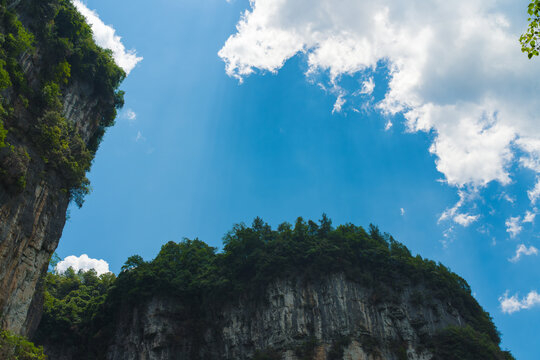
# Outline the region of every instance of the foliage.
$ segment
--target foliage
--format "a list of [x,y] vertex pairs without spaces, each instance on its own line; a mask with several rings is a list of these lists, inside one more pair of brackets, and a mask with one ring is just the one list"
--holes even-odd
[[[85,175],[90,168],[92,162],[93,156],[86,146],[80,135],[76,131],[74,125],[69,123],[59,112],[51,111],[45,113],[43,117],[38,120],[38,126],[41,134],[39,143],[43,150],[42,158],[46,163],[50,163],[52,168],[58,171],[66,183],[66,188],[72,190],[71,194],[74,194],[74,190],[83,191],[85,194],[89,192],[89,182]],[[81,206],[83,202],[76,201],[77,205]]]
[[6,145],[5,141],[7,133],[7,130],[4,128],[2,120],[0,118],[0,148],[4,148]]
[[61,260],[61,259],[57,253],[55,252],[54,252],[49,260],[49,266],[48,268],[49,272],[54,273],[56,268],[56,267]]
[[36,335],[37,342],[44,342],[45,339],[51,342],[59,341],[67,346],[76,344],[82,339],[86,338],[89,334],[90,329],[87,325],[91,323],[106,299],[107,294],[116,279],[114,274],[108,273],[98,276],[94,270],[75,272],[71,267],[63,274],[58,274],[50,271],[45,277],[44,306],[43,316]]
[[529,59],[540,54],[540,0],[531,0],[528,6],[527,12],[529,16],[528,21],[529,22],[527,30],[520,38],[520,42],[522,46],[522,52],[527,53]]
[[511,360],[515,358],[508,351],[501,351],[497,345],[486,334],[478,332],[469,326],[464,327],[449,327],[435,336],[432,340],[430,346],[434,355],[433,360]]
[[[123,106],[124,91],[118,91],[118,86],[125,77],[124,71],[114,63],[111,51],[103,49],[96,45],[92,37],[92,30],[70,0],[49,0],[41,1],[33,0],[20,3],[16,7],[18,13],[23,13],[27,22],[24,26],[13,9],[9,10],[4,0],[0,5],[0,90],[4,89],[15,94],[9,102],[0,97],[0,148],[17,124],[13,110],[18,104],[27,109],[33,119],[39,119],[30,135],[46,165],[46,171],[58,173],[60,178],[65,180],[64,188],[74,202],[81,207],[85,195],[90,191],[89,182],[85,175],[90,168],[92,160],[107,127],[113,125],[117,109]],[[86,143],[80,135],[81,126],[67,120],[62,116],[64,92],[76,82],[82,82],[90,86],[93,92],[87,96],[99,100],[100,122],[96,131]],[[30,86],[21,65],[27,58],[39,58],[37,80]]]
[[[243,224],[236,225],[224,238],[224,245],[222,253],[202,241],[185,239],[179,243],[167,242],[153,261],[144,261],[138,254],[129,258],[118,277],[108,288],[108,293],[101,292],[96,303],[101,306],[84,307],[84,311],[72,310],[67,316],[64,303],[74,295],[48,290],[51,297],[46,302],[47,316],[56,321],[65,322],[65,326],[49,325],[44,333],[53,332],[55,327],[66,329],[76,327],[78,334],[84,334],[88,338],[97,333],[104,334],[114,326],[114,318],[125,305],[136,307],[143,304],[152,297],[161,294],[178,299],[179,303],[194,320],[194,334],[204,329],[204,321],[213,310],[240,297],[246,297],[250,301],[264,301],[265,288],[277,279],[293,279],[316,280],[332,274],[340,273],[372,290],[373,294],[391,300],[382,290],[396,293],[408,288],[422,289],[426,297],[437,298],[457,310],[474,331],[496,347],[500,343],[499,335],[489,316],[472,297],[470,288],[464,280],[444,266],[411,254],[407,248],[393,239],[390,235],[381,233],[376,226],[370,226],[369,232],[358,226],[347,224],[333,228],[330,220],[325,216],[317,223],[298,218],[294,226],[285,222],[274,230],[259,218],[255,219],[250,227]],[[365,335],[359,341],[367,348],[375,350],[378,346],[376,338]],[[349,339],[343,339],[334,344],[336,354],[343,351]],[[315,347],[311,342],[297,350],[309,357],[309,350]],[[412,300],[423,304],[427,301],[422,297]],[[45,287],[50,288],[52,282],[48,281]]]
[[15,193],[19,193],[23,191],[26,186],[26,178],[30,157],[25,148],[21,146],[14,146],[6,142],[5,142],[3,147],[0,145],[0,179],[4,186],[12,192]]
[[13,334],[8,331],[2,330],[0,333],[0,357],[5,360],[46,360],[47,358],[43,351],[43,347],[36,347],[33,343],[22,337]]

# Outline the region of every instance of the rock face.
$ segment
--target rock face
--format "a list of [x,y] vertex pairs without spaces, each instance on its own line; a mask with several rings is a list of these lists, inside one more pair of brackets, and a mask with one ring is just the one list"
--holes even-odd
[[464,326],[464,320],[456,310],[437,300],[421,304],[414,297],[425,289],[408,289],[387,299],[374,299],[370,290],[338,274],[314,281],[290,280],[275,281],[259,301],[241,300],[225,307],[204,319],[193,319],[177,298],[155,297],[144,306],[133,309],[124,309],[119,317],[113,339],[107,351],[107,360],[161,359],[291,359],[352,359],[357,360],[392,359],[431,359],[431,354],[426,350],[422,339],[450,326]]
[[[10,138],[10,143],[24,145],[31,158],[26,174],[26,188],[22,193],[13,194],[0,184],[0,286],[3,290],[0,294],[0,310],[3,315],[0,326],[20,334],[27,334],[36,327],[39,321],[34,314],[32,302],[36,308],[40,308],[39,300],[33,297],[41,276],[46,270],[50,259],[59,242],[65,222],[69,197],[63,186],[63,182],[59,174],[49,172],[44,176],[45,165],[40,158],[39,152],[29,138],[25,136],[25,128],[20,138]],[[79,131],[87,142],[99,124],[97,102],[84,94],[87,87],[82,84],[77,84],[65,91],[64,104],[64,115],[68,120],[80,124]],[[17,117],[21,122],[21,127],[31,128],[33,120],[22,112]]]
[[[32,134],[35,130],[37,120],[13,90],[2,91],[2,95],[14,109],[12,118],[6,120],[9,128],[7,141],[17,148],[24,148],[30,157],[23,168],[26,179],[26,186],[22,192],[13,192],[7,182],[0,182],[0,290],[0,327],[18,334],[27,335],[38,325],[42,306],[38,289],[41,277],[46,272],[50,258],[57,246],[66,220],[66,212],[69,202],[69,195],[65,188],[65,182],[57,172],[48,170]],[[88,143],[98,128],[101,114],[102,105],[99,98],[93,95],[92,85],[73,79],[62,90],[63,116],[74,125],[84,141]],[[26,53],[18,60],[30,87],[35,91],[40,91],[40,73],[44,67],[37,43],[35,51],[31,54]],[[19,16],[24,25],[34,20],[25,17],[24,13],[19,12]],[[4,164],[6,169],[15,170],[14,164]],[[16,1],[11,4],[15,7],[24,2]]]

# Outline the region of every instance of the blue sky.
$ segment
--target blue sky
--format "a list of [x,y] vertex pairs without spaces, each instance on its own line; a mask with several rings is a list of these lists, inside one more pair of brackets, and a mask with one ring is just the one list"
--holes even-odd
[[[419,254],[444,263],[468,281],[481,305],[490,312],[503,336],[503,344],[519,359],[535,359],[540,351],[538,329],[540,321],[540,298],[536,295],[540,270],[536,247],[540,247],[535,186],[539,189],[540,129],[535,115],[539,101],[525,95],[537,90],[540,60],[529,61],[519,51],[518,35],[525,25],[526,1],[456,1],[451,11],[434,2],[403,3],[389,0],[379,9],[376,1],[347,0],[332,8],[326,0],[270,2],[266,0],[247,1],[203,0],[157,0],[152,2],[88,0],[85,4],[122,37],[121,43],[144,59],[138,63],[133,53],[119,51],[118,57],[132,71],[121,87],[126,91],[126,106],[105,137],[89,175],[93,189],[82,209],[72,208],[57,252],[62,257],[85,254],[94,259],[104,259],[116,273],[129,255],[139,254],[149,261],[166,241],[197,237],[217,247],[235,222],[250,222],[258,215],[275,227],[283,221],[293,222],[297,216],[318,220],[324,211],[337,224],[349,222],[365,226],[374,223]],[[95,35],[113,44],[120,44],[107,29],[96,24]],[[447,16],[443,31],[437,14],[444,12]]]

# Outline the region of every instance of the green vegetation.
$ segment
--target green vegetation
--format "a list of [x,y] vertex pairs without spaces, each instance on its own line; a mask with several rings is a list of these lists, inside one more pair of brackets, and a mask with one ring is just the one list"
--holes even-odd
[[75,273],[71,267],[64,274],[60,275],[50,271],[45,277],[44,306],[43,316],[37,333],[35,337],[38,342],[46,340],[50,342],[59,342],[66,346],[76,346],[81,339],[86,339],[91,335],[89,326],[97,315],[104,302],[108,293],[116,278],[114,274],[109,273],[98,276],[94,270]]
[[33,343],[22,337],[13,334],[7,331],[2,330],[0,333],[0,358],[7,360],[46,360],[47,358],[44,353],[42,347],[36,347]]
[[522,52],[527,53],[529,59],[540,54],[540,0],[531,0],[528,6],[527,12],[529,16],[528,20],[529,24],[526,32],[520,36],[520,42],[522,46]]
[[[136,307],[143,304],[152,297],[161,294],[178,299],[194,320],[193,334],[205,328],[204,320],[210,310],[243,296],[254,302],[264,301],[264,290],[272,282],[280,278],[315,280],[336,273],[340,273],[372,290],[372,301],[400,301],[398,297],[391,297],[383,294],[398,293],[410,287],[424,289],[424,297],[416,296],[412,301],[429,304],[427,297],[437,298],[457,310],[477,336],[471,338],[472,346],[477,343],[480,349],[486,344],[498,350],[499,335],[489,316],[472,297],[470,288],[464,280],[444,266],[418,256],[412,256],[408,249],[387,234],[383,234],[374,226],[370,226],[369,232],[350,223],[333,228],[330,220],[324,214],[319,223],[298,218],[295,224],[283,223],[275,230],[257,217],[251,226],[237,225],[224,237],[224,247],[222,253],[199,240],[186,239],[179,243],[170,242],[164,245],[155,259],[147,262],[137,255],[130,257],[116,280],[110,278],[99,280],[93,274],[87,282],[84,274],[49,275],[46,284],[46,305],[44,321],[40,326],[40,333],[44,336],[61,338],[67,334],[54,335],[55,329],[65,329],[80,337],[73,342],[83,344],[87,338],[107,340],[105,335],[114,325],[115,317],[124,306]],[[298,348],[300,356],[309,357],[317,342],[307,341],[305,345]],[[377,349],[377,339],[365,336],[359,340],[366,348]],[[350,339],[345,338],[335,344],[334,353],[339,354]],[[269,353],[261,351],[258,358],[268,358]],[[89,296],[94,292],[99,295],[93,300]]]
[[24,104],[28,103],[29,89],[18,59],[25,53],[34,51],[34,37],[22,25],[15,15],[11,12],[7,11],[3,3],[0,7],[0,29],[4,29],[4,32],[0,32],[0,178],[6,187],[13,192],[19,192],[23,190],[26,184],[26,172],[29,160],[28,154],[25,148],[11,145],[7,140],[9,130],[5,122],[13,113],[13,104],[7,101],[3,95],[7,90],[12,89],[18,95],[17,100]]
[[[91,29],[69,0],[26,1],[17,5],[17,12],[32,20],[25,27],[13,10],[8,10],[4,0],[0,4],[0,92],[0,148],[6,147],[11,134],[17,138],[19,122],[17,118],[24,109],[30,117],[38,120],[30,134],[31,140],[44,163],[46,171],[58,173],[64,181],[64,189],[75,203],[81,207],[85,195],[90,191],[89,182],[85,175],[90,168],[92,160],[107,127],[113,125],[118,109],[123,106],[124,92],[117,89],[125,76],[124,71],[115,64],[111,52],[100,48],[94,42]],[[78,125],[63,117],[63,93],[80,82],[90,85],[91,92],[85,95],[99,101],[99,127],[86,144],[82,137]],[[7,159],[16,157],[12,150],[0,152],[0,180],[6,185],[17,182],[19,187],[16,192],[24,190],[26,169],[23,175],[8,173]],[[29,59],[38,60],[38,81],[33,80],[31,86],[21,65]]]
[[441,332],[433,338],[430,346],[434,356],[433,360],[513,360],[514,358],[509,352],[500,350],[498,346],[494,344],[488,336],[475,330],[469,326],[464,327],[450,327]]

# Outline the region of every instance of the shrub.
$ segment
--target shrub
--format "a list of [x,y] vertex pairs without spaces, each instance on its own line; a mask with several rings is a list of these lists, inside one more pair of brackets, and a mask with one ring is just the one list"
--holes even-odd
[[8,331],[2,330],[0,333],[0,357],[5,360],[46,360],[47,358],[43,351],[43,347],[36,347],[33,343],[22,337],[13,334]]

